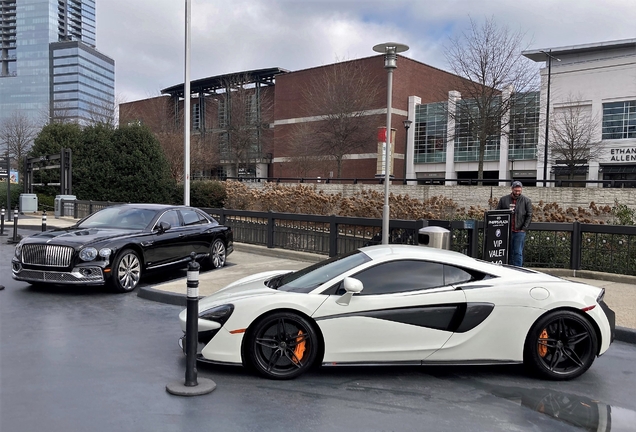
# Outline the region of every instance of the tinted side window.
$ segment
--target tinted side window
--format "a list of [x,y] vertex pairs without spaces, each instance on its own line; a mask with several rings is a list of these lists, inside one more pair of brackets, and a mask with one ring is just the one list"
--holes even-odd
[[444,286],[444,267],[442,264],[423,261],[407,260],[400,260],[381,264],[365,270],[352,276],[362,281],[364,288],[361,295],[372,295],[405,292],[440,287]]
[[185,226],[198,224],[201,223],[200,220],[199,216],[196,211],[187,209],[185,209],[180,211],[183,218],[184,224]]
[[162,222],[164,221],[169,223],[172,227],[177,227],[181,226],[181,221],[180,223],[179,215],[177,210],[172,210],[165,212],[160,218],[157,223]]
[[447,285],[463,283],[468,282],[474,279],[472,275],[464,270],[453,266],[445,265],[444,270],[445,284]]

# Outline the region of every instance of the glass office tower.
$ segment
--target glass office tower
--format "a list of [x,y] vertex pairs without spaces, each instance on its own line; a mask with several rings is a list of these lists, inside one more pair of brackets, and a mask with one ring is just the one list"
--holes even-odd
[[41,125],[53,119],[86,123],[105,112],[107,107],[114,109],[114,61],[96,50],[95,27],[95,0],[0,0],[0,121],[18,111]]

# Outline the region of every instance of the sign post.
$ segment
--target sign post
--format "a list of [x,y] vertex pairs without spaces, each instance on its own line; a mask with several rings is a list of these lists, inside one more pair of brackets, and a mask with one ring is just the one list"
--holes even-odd
[[0,178],[6,178],[7,186],[7,201],[8,217],[8,221],[11,221],[11,203],[10,196],[11,198],[10,191],[10,160],[8,156],[6,157],[0,157]]
[[508,259],[510,246],[509,245],[511,230],[511,224],[512,210],[490,210],[485,213],[484,246],[483,255],[483,260],[499,264],[508,264]]

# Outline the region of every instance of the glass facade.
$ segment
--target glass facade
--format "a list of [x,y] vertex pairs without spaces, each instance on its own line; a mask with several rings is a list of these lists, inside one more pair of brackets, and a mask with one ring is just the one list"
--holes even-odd
[[[415,113],[414,163],[437,163],[446,161],[447,131],[448,123],[447,102],[416,105]],[[536,158],[539,128],[539,92],[534,92],[516,94],[512,96],[509,130],[509,160],[532,160]],[[454,162],[475,162],[479,160],[479,141],[471,126],[472,119],[478,116],[464,115],[460,114],[478,110],[472,100],[459,100],[458,116],[455,120],[456,133],[454,139]],[[484,161],[495,161],[500,159],[500,145],[501,135],[488,136],[484,157]],[[492,120],[499,123],[499,119]],[[495,129],[501,129],[498,125]]]
[[51,44],[51,65],[53,80],[53,87],[51,91],[53,114],[56,119],[63,120],[77,121],[82,124],[98,121],[105,122],[111,120],[114,113],[114,62],[81,42],[61,42]]
[[602,140],[636,138],[636,101],[623,101],[625,102],[603,103]]
[[540,92],[528,92],[530,93],[515,94],[511,109],[509,133],[509,149],[508,160],[532,160],[537,158],[537,149],[539,130]]
[[416,106],[415,117],[414,163],[446,162],[447,122],[446,103],[441,102]]
[[[105,103],[112,103],[114,108],[114,61],[95,51],[95,0],[1,0],[0,5],[0,26],[2,33],[0,56],[0,121],[19,111],[38,124],[46,123],[54,114],[54,101],[65,100],[68,108],[64,117],[74,121],[81,121],[91,116],[86,111],[98,105],[103,108]],[[67,48],[53,49],[53,45],[64,42],[74,42]],[[73,98],[70,93],[71,89],[76,93]],[[57,57],[50,56],[54,51]]]
[[[463,99],[457,102],[458,108],[458,113],[471,113],[471,115],[458,115],[456,119],[456,130],[454,143],[455,147],[454,162],[478,161],[480,144],[478,137],[472,125],[473,121],[478,116],[477,104],[472,100],[465,100]],[[486,146],[484,156],[484,161],[491,161],[499,159],[499,151],[500,135],[491,135],[486,138]],[[500,119],[493,118],[488,121],[499,123]],[[497,125],[495,129],[500,129]]]

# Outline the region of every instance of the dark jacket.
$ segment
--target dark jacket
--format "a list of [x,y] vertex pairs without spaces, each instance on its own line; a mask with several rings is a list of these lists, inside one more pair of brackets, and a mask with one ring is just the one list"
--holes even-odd
[[[532,215],[532,207],[531,200],[523,194],[517,198],[514,214],[515,220],[515,231],[526,231],[531,223]],[[512,202],[512,198],[511,194],[507,194],[500,199],[496,208],[497,209],[509,209]]]

